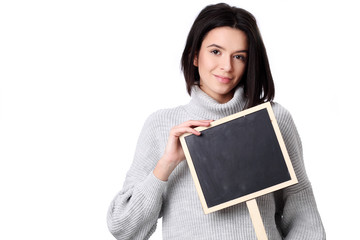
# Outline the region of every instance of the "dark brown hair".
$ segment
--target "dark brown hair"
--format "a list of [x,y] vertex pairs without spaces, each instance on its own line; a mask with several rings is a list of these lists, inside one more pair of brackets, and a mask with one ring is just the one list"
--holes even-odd
[[247,104],[246,108],[252,107],[264,102],[273,100],[275,94],[275,90],[265,47],[254,16],[246,10],[239,8],[230,6],[224,3],[218,3],[220,4],[210,5],[204,8],[199,14],[195,20],[190,30],[182,56],[181,63],[182,70],[185,78],[188,93],[191,94],[191,89],[194,85],[199,83],[200,78],[198,68],[193,63],[194,57],[198,54],[203,40],[209,31],[215,28],[227,26],[241,30],[247,35],[248,44],[249,48],[248,51],[247,68],[239,84],[243,86],[245,94],[247,98]]

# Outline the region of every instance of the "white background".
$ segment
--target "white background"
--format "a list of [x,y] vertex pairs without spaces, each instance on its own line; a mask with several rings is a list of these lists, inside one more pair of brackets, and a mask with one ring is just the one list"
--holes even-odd
[[[25,1],[0,1],[0,196],[0,239],[77,239],[113,239],[106,226],[106,213],[111,200],[121,188],[127,171],[131,163],[138,134],[147,116],[155,110],[185,104],[189,101],[180,69],[180,59],[187,34],[195,17],[203,7],[216,1],[183,0],[179,1],[101,1],[97,0]],[[307,172],[312,182],[319,210],[329,239],[354,239],[358,229],[359,205],[359,109],[358,104],[360,56],[359,9],[354,1],[264,1],[245,0],[227,2],[246,9],[256,16],[267,50],[277,91],[275,100],[287,108],[292,114],[302,138]],[[162,239],[160,227],[152,239]]]

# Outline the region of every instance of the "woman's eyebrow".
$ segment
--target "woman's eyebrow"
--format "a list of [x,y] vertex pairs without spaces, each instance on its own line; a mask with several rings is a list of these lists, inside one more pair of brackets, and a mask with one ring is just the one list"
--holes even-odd
[[[219,45],[215,44],[210,44],[212,45],[207,46],[207,48],[211,47],[215,47],[220,49],[225,50],[225,48]],[[248,50],[239,50],[234,52],[235,53],[246,52],[247,54]]]

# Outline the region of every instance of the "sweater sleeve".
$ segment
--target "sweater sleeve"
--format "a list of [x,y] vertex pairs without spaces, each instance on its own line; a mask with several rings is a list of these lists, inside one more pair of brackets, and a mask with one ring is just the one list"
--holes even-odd
[[153,174],[153,170],[157,162],[160,157],[159,142],[156,136],[157,131],[155,118],[152,114],[145,123],[139,137],[133,162],[130,169],[127,174],[122,190],[116,195],[109,208],[107,218],[108,227],[110,231],[116,239],[147,239],[152,235],[156,228],[157,221],[160,216],[162,205],[162,196],[166,188],[167,183],[156,178]]
[[322,240],[326,239],[325,232],[316,204],[311,185],[306,173],[303,158],[303,154],[301,140],[291,115],[288,111],[277,104],[273,108],[287,149],[295,171],[299,183],[284,189],[278,193],[279,199],[278,214],[280,217],[278,223],[283,235],[286,240],[302,240],[306,239],[317,240]]

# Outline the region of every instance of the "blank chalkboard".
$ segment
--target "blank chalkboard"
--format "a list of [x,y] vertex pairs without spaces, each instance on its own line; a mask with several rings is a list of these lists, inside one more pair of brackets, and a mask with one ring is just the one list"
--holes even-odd
[[195,184],[205,213],[209,213],[215,211],[243,202],[297,183],[297,180],[270,103],[265,103],[219,120],[212,122],[210,127],[201,127],[195,128],[202,133],[200,136],[189,134],[184,134],[180,139]]

